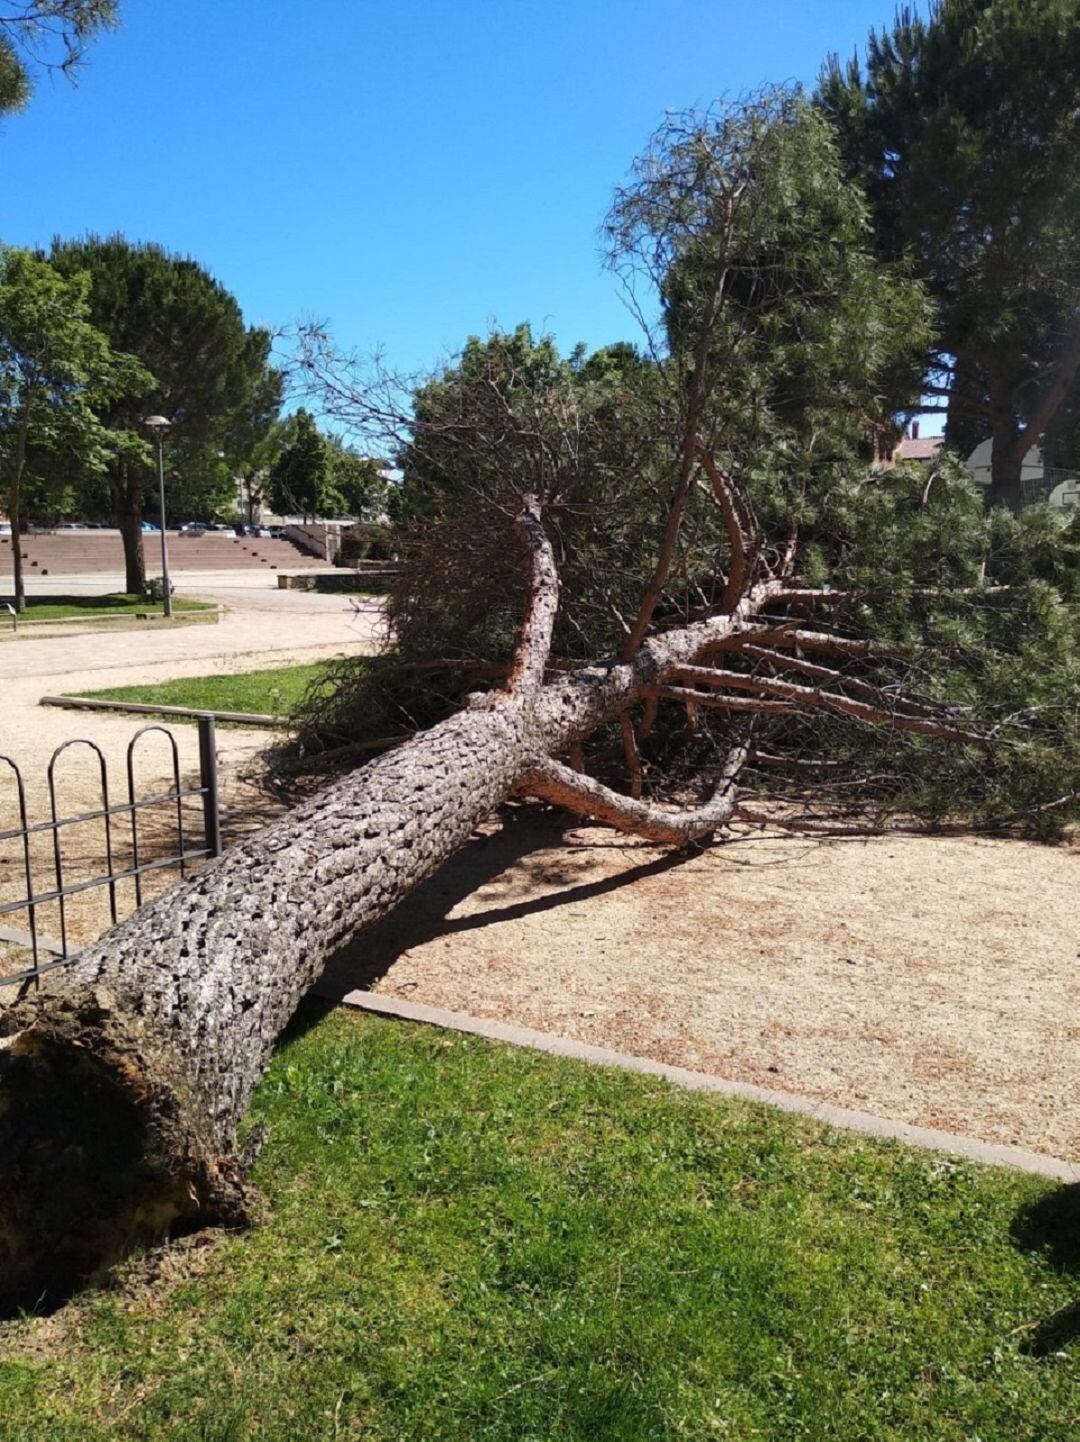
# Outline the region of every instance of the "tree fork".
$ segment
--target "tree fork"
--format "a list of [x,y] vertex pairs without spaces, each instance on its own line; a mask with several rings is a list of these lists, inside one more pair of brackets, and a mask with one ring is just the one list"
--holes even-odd
[[710,800],[701,807],[678,811],[670,811],[644,803],[634,796],[624,796],[554,760],[546,760],[522,780],[519,791],[543,799],[583,816],[598,820],[614,828],[681,849],[706,840],[730,820],[735,809],[739,776],[748,756],[747,747],[740,746],[732,749],[724,765],[719,782]]

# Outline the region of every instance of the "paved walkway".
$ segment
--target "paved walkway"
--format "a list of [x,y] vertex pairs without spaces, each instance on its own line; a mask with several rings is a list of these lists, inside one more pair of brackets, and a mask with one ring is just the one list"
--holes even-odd
[[[48,685],[38,685],[38,691],[106,686],[225,670],[245,670],[338,652],[369,651],[377,645],[383,611],[377,599],[229,585],[228,579],[178,590],[219,602],[226,608],[217,625],[194,624],[173,629],[128,630],[99,623],[90,635],[85,628],[75,634],[50,628],[48,633],[22,634],[0,645],[0,681],[12,680],[30,687],[48,678]],[[6,690],[1,736],[8,720],[11,702]]]
[[[75,713],[38,706],[40,695],[171,679],[177,677],[245,671],[348,654],[366,654],[378,648],[382,605],[372,598],[319,595],[248,586],[229,587],[227,581],[219,586],[199,584],[197,594],[224,602],[226,609],[217,625],[189,625],[170,630],[97,630],[91,634],[20,636],[0,645],[0,748],[23,767],[31,794],[43,795],[45,767],[55,747],[74,735],[89,737],[103,747],[112,765],[121,766],[128,741],[144,720],[105,713]],[[219,730],[220,758],[235,767],[268,743],[266,731]],[[195,728],[177,726],[184,765],[195,765]]]
[[[186,571],[182,568],[171,571],[171,580],[178,594],[202,597],[214,591],[232,594],[238,591],[258,591],[266,595],[278,594],[276,573],[269,575],[261,570]],[[57,573],[45,577],[32,573],[24,575],[26,594],[32,597],[72,595],[100,595],[125,592],[127,579],[122,571],[107,573],[69,575]],[[340,570],[334,567],[316,568],[304,570],[304,575],[319,574],[341,575]],[[11,596],[10,586],[0,575],[0,596]]]
[[[218,625],[199,624],[172,629],[114,630],[100,627],[92,633],[19,635],[0,644],[0,752],[17,761],[25,778],[30,821],[43,821],[48,817],[47,766],[56,748],[73,737],[86,737],[101,747],[109,767],[110,801],[125,799],[127,748],[134,734],[156,718],[40,707],[41,695],[192,676],[245,671],[377,650],[381,623],[380,601],[279,590],[227,576],[178,585],[178,591],[221,601],[226,608]],[[266,819],[276,808],[260,785],[244,777],[259,752],[278,738],[278,732],[221,726],[217,733],[225,840]],[[63,755],[56,770],[58,811],[71,816],[100,806],[100,789],[94,756],[81,747]],[[63,836],[67,880],[98,871],[103,841],[100,821],[69,827]],[[138,795],[149,795],[167,788],[172,755],[163,735],[149,735],[140,745],[136,770]],[[108,924],[105,890],[95,890],[70,899],[67,920],[74,942],[86,943]],[[19,843],[0,843],[0,901],[24,895]],[[176,722],[170,728],[177,741],[183,776],[193,779],[198,773],[198,738],[195,726]],[[36,890],[50,886],[52,859],[48,834],[32,838]],[[5,766],[0,768],[0,830],[15,823],[16,792]],[[42,929],[55,934],[59,920],[52,905],[40,908]],[[172,874],[156,873],[150,892],[170,883]],[[125,846],[126,829],[118,820],[113,843]],[[22,912],[0,919],[22,927]],[[121,909],[128,912],[134,901],[124,892]],[[171,829],[171,811],[160,824]]]

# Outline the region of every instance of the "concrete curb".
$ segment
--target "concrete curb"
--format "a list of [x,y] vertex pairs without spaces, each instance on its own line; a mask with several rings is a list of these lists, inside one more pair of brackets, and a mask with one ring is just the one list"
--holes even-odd
[[158,715],[193,720],[205,715],[213,715],[216,721],[255,728],[287,730],[289,726],[288,718],[262,714],[191,708],[165,704],[154,704],[61,695],[44,695],[39,700],[38,705],[76,710],[107,711],[143,715]]
[[790,1094],[695,1071],[537,1031],[361,990],[344,991],[322,982],[313,989],[319,998],[390,1018],[428,1024],[574,1060],[661,1078],[681,1087],[764,1104],[835,1127],[879,1139],[893,1140],[920,1149],[951,1154],[984,1165],[1006,1167],[1067,1183],[1080,1183],[1080,1164],[1017,1147],[993,1144],[938,1130],[924,1128]]
[[183,626],[219,624],[224,607],[218,606],[207,610],[177,612],[169,619],[159,616],[140,617],[134,613],[111,616],[54,618],[35,621],[21,621],[18,630],[0,629],[0,641],[16,642],[31,639],[63,639],[81,635],[92,635],[100,629],[107,631],[127,631],[168,630]]
[[[0,924],[0,942],[31,950],[33,946],[33,936],[29,931]],[[38,933],[38,949],[52,956],[62,956],[63,948],[60,941],[50,936]],[[68,955],[72,957],[77,953],[72,952]]]

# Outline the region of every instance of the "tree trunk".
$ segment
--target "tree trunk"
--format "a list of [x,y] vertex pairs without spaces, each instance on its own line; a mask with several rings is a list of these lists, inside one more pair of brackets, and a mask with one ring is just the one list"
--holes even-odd
[[21,493],[22,481],[25,470],[26,450],[30,418],[28,406],[24,405],[17,435],[14,469],[8,497],[9,520],[11,527],[11,539],[13,570],[13,603],[17,614],[24,614],[26,607],[25,586],[22,559],[22,534]]
[[117,502],[117,518],[123,545],[125,569],[125,590],[128,594],[142,596],[146,591],[146,573],[142,529],[141,487],[135,484],[125,467],[118,486],[114,486],[114,492]]
[[12,550],[14,607],[17,613],[21,614],[25,612],[26,605],[21,546],[22,542],[22,533],[17,496],[13,495],[9,498],[9,513],[11,529],[11,544]]
[[199,1221],[240,1219],[246,1210],[243,1176],[234,1155],[237,1128],[284,1025],[335,949],[394,907],[467,841],[476,826],[549,756],[561,754],[658,682],[664,672],[736,630],[768,597],[764,586],[732,613],[647,642],[629,665],[607,661],[555,680],[531,697],[491,692],[435,728],[332,787],[151,903],[49,979],[48,987],[0,1014],[0,1289],[9,1300],[54,1290],[107,1266],[132,1246]]
[[[746,588],[720,615],[645,640],[631,659],[608,658],[544,683],[560,589],[553,555],[531,497],[517,520],[529,567],[528,606],[504,690],[472,696],[462,711],[329,789],[145,907],[0,1017],[0,1297],[9,1301],[55,1292],[111,1263],[133,1245],[198,1222],[241,1220],[248,1209],[242,1165],[235,1153],[237,1129],[283,1026],[336,949],[394,908],[470,838],[475,826],[514,791],[543,796],[617,826],[682,847],[704,839],[732,815],[747,742],[732,745],[711,800],[695,809],[673,813],[615,793],[554,758],[577,755],[583,738],[642,700],[677,690],[680,705],[722,707],[737,715],[822,709],[870,723],[968,742],[982,739],[934,708],[783,650],[797,634],[804,646],[850,659],[852,640],[761,617],[765,607],[835,603],[841,592],[795,588],[751,551],[733,482],[720,475],[721,501]],[[763,639],[770,668],[795,669],[801,681],[702,666],[708,655],[742,649],[759,674]]]
[[986,420],[981,411],[982,380],[977,362],[970,355],[960,354],[955,359],[950,382],[944,435],[946,445],[958,451],[961,456],[967,457],[985,434]]
[[1026,453],[1023,437],[1017,438],[1015,434],[994,434],[991,455],[991,482],[986,502],[990,506],[1007,506],[1015,512],[1020,509],[1022,497],[1021,481],[1023,464]]

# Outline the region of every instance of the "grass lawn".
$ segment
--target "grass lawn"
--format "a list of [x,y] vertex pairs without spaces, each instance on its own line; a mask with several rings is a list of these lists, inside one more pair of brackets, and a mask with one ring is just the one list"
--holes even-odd
[[[45,599],[28,598],[26,612],[19,619],[20,624],[44,620],[84,619],[140,613],[157,613],[162,610],[161,603],[156,603],[135,595],[118,593],[109,595],[81,596],[67,596]],[[173,597],[173,612],[188,612],[213,610],[213,603],[189,598]]]
[[660,1442],[665,1439],[1044,1442],[1080,1435],[1075,1303],[1080,1208],[1073,1190],[848,1136],[765,1109],[683,1093],[663,1083],[350,1013],[310,1009],[277,1056],[252,1109],[272,1129],[255,1174],[268,1202],[262,1227],[192,1252],[157,1281],[84,1296],[55,1317],[11,1323],[0,1343],[0,1437],[6,1439],[181,1439],[185,1442],[442,1439],[458,1442]]
[[288,715],[297,705],[309,686],[325,674],[327,662],[174,680],[154,684],[125,686],[75,693],[88,698],[190,707],[194,709],[276,715]]

